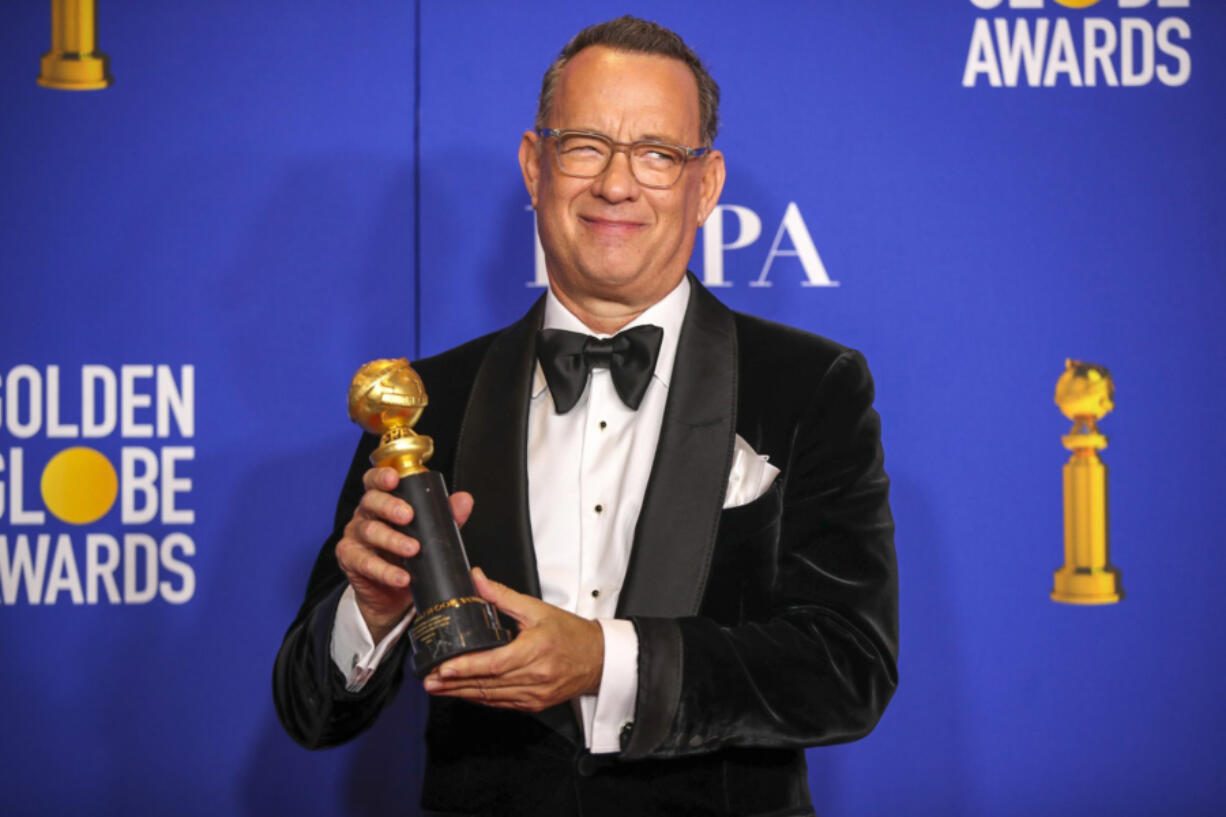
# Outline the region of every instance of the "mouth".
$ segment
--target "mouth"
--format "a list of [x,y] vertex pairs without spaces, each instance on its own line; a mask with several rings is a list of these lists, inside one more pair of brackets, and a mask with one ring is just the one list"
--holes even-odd
[[596,216],[580,216],[580,221],[590,230],[598,234],[613,237],[630,235],[646,227],[644,223],[632,220],[608,218]]

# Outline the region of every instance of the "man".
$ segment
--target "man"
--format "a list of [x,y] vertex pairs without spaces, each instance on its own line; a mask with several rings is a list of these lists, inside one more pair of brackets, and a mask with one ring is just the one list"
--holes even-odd
[[[537,815],[812,815],[803,747],[856,739],[873,729],[896,685],[897,613],[893,534],[870,376],[859,354],[824,339],[727,310],[685,272],[697,229],[715,206],[724,181],[724,158],[713,148],[719,91],[693,52],[671,31],[628,17],[591,27],[574,37],[545,75],[535,129],[524,134],[518,155],[538,221],[551,289],[523,319],[505,330],[417,363],[431,402],[418,430],[436,441],[432,462],[456,489],[451,509],[462,526],[478,592],[518,626],[510,645],[449,660],[424,679],[430,703],[424,806],[449,813]],[[397,484],[394,471],[367,466],[376,439],[367,434],[359,445],[338,508],[335,527],[312,572],[305,602],[278,655],[273,684],[279,715],[294,739],[312,748],[339,743],[368,726],[402,681],[413,587],[399,562],[420,546],[393,528],[412,519],[412,509],[386,492]]]

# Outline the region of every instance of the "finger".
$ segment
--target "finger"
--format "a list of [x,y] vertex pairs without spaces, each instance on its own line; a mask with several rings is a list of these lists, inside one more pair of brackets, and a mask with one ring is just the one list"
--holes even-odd
[[461,684],[498,678],[512,677],[533,661],[537,651],[534,646],[524,639],[518,638],[504,646],[454,657],[443,663],[429,675],[444,684]]
[[470,701],[492,707],[512,710],[537,712],[547,707],[549,699],[541,694],[541,690],[530,687],[510,687],[503,689],[483,689],[477,688],[449,691],[437,691],[427,690],[433,695]]
[[534,625],[544,613],[547,605],[539,599],[519,593],[487,577],[480,567],[474,567],[472,573],[475,587],[481,598],[493,604],[501,611],[509,615],[522,627],[529,627]]
[[[424,680],[427,691],[443,693],[460,692],[466,690],[483,690],[487,692],[509,688],[539,688],[552,685],[555,679],[539,667],[528,665],[521,665],[495,672],[488,666],[467,665],[467,667],[453,668],[450,675],[441,667],[430,673]],[[462,672],[471,674],[455,675]]]
[[373,488],[365,493],[359,503],[359,508],[365,516],[380,518],[399,525],[405,525],[412,521],[413,515],[413,508],[401,498]]
[[380,549],[397,556],[406,558],[416,556],[421,547],[417,540],[400,532],[378,519],[365,519],[355,521],[351,530],[351,538],[359,544]]
[[540,690],[552,686],[552,680],[538,680],[536,676],[521,672],[511,676],[496,676],[455,680],[449,681],[430,674],[424,681],[426,690],[432,694],[455,694],[470,691],[482,691],[488,695],[512,688],[521,689],[535,689]]
[[466,523],[472,511],[474,504],[474,499],[470,493],[464,491],[460,491],[450,496],[450,505],[452,514],[460,528]]
[[399,476],[395,469],[388,467],[374,467],[365,472],[363,476],[363,484],[367,491],[372,490],[390,491],[396,488],[399,482]]
[[338,546],[337,555],[339,565],[352,582],[356,576],[384,586],[403,588],[409,585],[410,577],[407,571],[389,562],[370,549],[346,540]]

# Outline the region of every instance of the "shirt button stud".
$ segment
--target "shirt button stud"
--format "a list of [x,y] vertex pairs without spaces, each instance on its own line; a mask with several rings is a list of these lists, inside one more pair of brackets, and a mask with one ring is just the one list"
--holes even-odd
[[594,507],[595,512],[599,514],[603,512],[603,506],[602,504],[598,504]]

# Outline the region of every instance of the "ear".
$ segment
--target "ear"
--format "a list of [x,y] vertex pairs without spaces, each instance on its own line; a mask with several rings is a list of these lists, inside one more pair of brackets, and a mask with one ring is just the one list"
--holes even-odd
[[713,150],[703,158],[703,164],[698,212],[698,226],[702,226],[718,202],[725,180],[726,174],[724,160],[721,151]]
[[533,208],[536,208],[538,201],[538,188],[540,180],[540,150],[541,144],[538,136],[534,131],[530,130],[525,132],[521,140],[518,157],[525,184],[530,197]]

